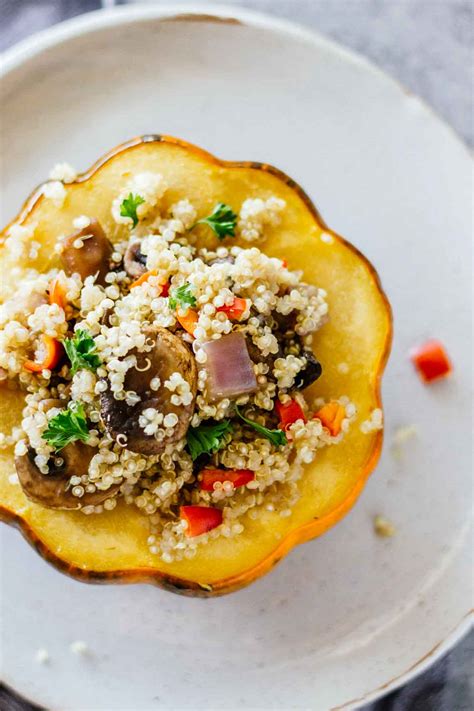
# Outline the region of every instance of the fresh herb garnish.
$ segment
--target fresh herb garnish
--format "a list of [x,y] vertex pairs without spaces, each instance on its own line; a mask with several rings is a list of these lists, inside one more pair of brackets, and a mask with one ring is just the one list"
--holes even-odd
[[135,195],[130,192],[127,198],[122,201],[120,208],[120,215],[132,219],[133,223],[133,228],[138,224],[137,207],[142,204],[146,201],[138,194]]
[[219,239],[223,239],[226,235],[235,236],[235,229],[237,221],[237,216],[229,206],[223,203],[218,203],[210,215],[197,221],[193,227],[199,224],[207,224],[212,229]]
[[247,424],[252,427],[255,431],[264,436],[276,446],[283,446],[287,444],[287,438],[285,434],[282,430],[278,429],[269,429],[252,420],[249,419],[242,415],[236,406],[236,412],[239,417]]
[[197,427],[190,427],[187,432],[187,446],[193,461],[202,454],[209,454],[218,451],[225,443],[226,436],[232,433],[232,426],[230,420],[223,420],[214,424],[202,424]]
[[186,283],[174,289],[169,297],[169,308],[174,311],[179,305],[184,311],[188,307],[194,307],[196,304],[196,299],[192,292],[193,286],[187,282]]
[[74,402],[69,405],[69,408],[59,413],[50,420],[46,429],[42,434],[42,438],[48,442],[57,452],[70,443],[79,440],[85,443],[89,437],[89,432],[83,405],[79,402]]
[[94,371],[101,365],[101,360],[97,354],[95,341],[87,330],[78,329],[75,333],[73,338],[64,340],[63,342],[66,353],[71,363],[71,375],[82,369],[86,369]]

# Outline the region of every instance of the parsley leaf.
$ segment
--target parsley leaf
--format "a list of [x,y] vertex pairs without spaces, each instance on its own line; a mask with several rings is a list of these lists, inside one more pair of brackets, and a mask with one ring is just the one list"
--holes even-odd
[[124,217],[129,217],[133,222],[133,228],[138,224],[137,207],[142,204],[146,201],[139,195],[135,195],[130,192],[127,198],[122,201],[120,208],[120,215]]
[[209,454],[218,451],[225,443],[226,436],[232,433],[232,426],[230,420],[223,420],[212,424],[202,424],[197,427],[190,427],[187,432],[187,446],[193,461],[202,454]]
[[223,203],[218,203],[210,215],[197,221],[193,227],[198,224],[207,224],[212,229],[219,239],[223,239],[226,235],[235,236],[235,229],[237,221],[237,216],[229,206]]
[[193,286],[187,282],[173,290],[169,298],[169,306],[171,310],[175,310],[179,306],[186,310],[186,307],[194,307],[196,304],[196,299],[192,292]]
[[78,329],[75,333],[73,339],[65,339],[63,342],[66,353],[71,363],[71,375],[82,369],[86,369],[94,371],[101,365],[101,361],[96,351],[96,345],[94,339],[87,330]]
[[42,434],[42,438],[48,442],[57,452],[72,442],[79,440],[83,442],[87,441],[89,434],[86,418],[83,405],[79,402],[71,402],[68,409],[59,413],[50,420],[46,429]]
[[249,419],[242,415],[237,406],[236,408],[237,414],[244,422],[250,426],[257,432],[265,437],[270,441],[276,446],[283,446],[287,444],[287,438],[283,430],[277,429],[269,429],[252,420]]

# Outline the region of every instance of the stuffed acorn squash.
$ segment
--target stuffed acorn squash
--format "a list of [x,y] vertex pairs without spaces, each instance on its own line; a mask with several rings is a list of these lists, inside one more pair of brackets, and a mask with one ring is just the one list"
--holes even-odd
[[337,522],[353,505],[378,459],[382,441],[380,382],[391,341],[391,311],[374,269],[357,250],[326,227],[308,197],[290,178],[267,164],[222,161],[185,142],[164,136],[145,136],[118,147],[79,177],[63,166],[31,196],[17,219],[4,231],[0,245],[3,276],[0,313],[0,517],[17,526],[38,551],[57,568],[84,581],[150,582],[184,594],[210,596],[236,590],[265,573],[295,545],[321,534]]

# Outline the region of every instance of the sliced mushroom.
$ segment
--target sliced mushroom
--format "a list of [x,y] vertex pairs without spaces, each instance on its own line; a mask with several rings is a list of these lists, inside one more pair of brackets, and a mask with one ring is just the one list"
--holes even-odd
[[109,269],[109,263],[113,248],[100,224],[96,219],[92,219],[87,227],[80,229],[62,240],[63,250],[61,254],[61,258],[65,272],[70,276],[74,273],[78,273],[83,280],[88,276],[97,274],[97,283],[102,284]]
[[125,253],[124,258],[124,268],[128,275],[134,278],[138,278],[147,271],[146,262],[146,256],[140,251],[141,243],[137,241],[130,244]]
[[255,364],[264,363],[269,367],[269,378],[274,367],[275,360],[278,358],[283,357],[283,352],[280,345],[277,353],[275,354],[270,353],[264,356],[262,352],[254,342],[249,334],[246,334],[246,340],[247,348],[250,358]]
[[276,311],[272,311],[272,316],[278,330],[283,335],[294,332],[296,321],[297,312],[293,310],[288,314],[282,314]]
[[81,442],[74,442],[64,447],[58,455],[63,461],[60,467],[55,467],[53,463],[48,474],[43,474],[34,463],[35,452],[32,448],[24,455],[15,458],[15,465],[19,481],[26,496],[31,500],[47,508],[75,510],[88,506],[99,504],[117,493],[120,484],[113,485],[106,490],[97,490],[91,493],[87,492],[80,498],[73,495],[69,482],[70,476],[81,476],[87,473],[90,462],[97,450]]
[[[153,348],[147,352],[131,351],[130,355],[136,355],[137,365],[129,369],[125,377],[124,387],[126,391],[135,391],[142,401],[131,407],[122,400],[115,399],[111,389],[101,393],[101,411],[106,428],[111,436],[132,451],[148,455],[160,453],[166,445],[180,440],[186,433],[193,415],[197,386],[197,369],[194,356],[183,340],[166,329],[158,327],[148,332],[149,340],[153,340]],[[171,436],[160,441],[152,435],[147,435],[139,424],[139,416],[148,408],[154,408],[165,416],[172,413],[176,414],[178,421]],[[189,405],[174,405],[171,401],[172,393],[163,385],[175,371],[179,373],[190,386],[192,400]],[[161,384],[157,390],[152,390],[150,383],[153,378],[159,378]]]
[[294,387],[297,389],[304,389],[308,387],[320,377],[322,373],[322,367],[319,361],[317,360],[312,352],[308,350],[304,350],[301,355],[306,358],[306,364],[303,370],[298,373],[295,379]]

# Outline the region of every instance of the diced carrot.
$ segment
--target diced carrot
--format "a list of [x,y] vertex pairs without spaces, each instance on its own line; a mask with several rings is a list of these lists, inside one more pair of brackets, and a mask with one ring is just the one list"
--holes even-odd
[[442,343],[436,340],[429,340],[419,347],[413,350],[411,354],[411,359],[418,371],[423,381],[427,383],[446,377],[452,372],[452,365],[448,355]]
[[323,426],[327,428],[332,436],[337,436],[341,430],[341,426],[346,414],[345,412],[345,408],[337,402],[333,401],[322,406],[318,412],[313,416],[322,422]]
[[180,506],[180,517],[187,522],[186,536],[193,537],[201,535],[213,529],[221,524],[223,519],[223,515],[221,510],[213,507],[197,506]]
[[240,321],[243,315],[247,309],[247,300],[244,298],[234,297],[232,304],[222,306],[217,308],[216,311],[225,313],[229,319],[234,320]]
[[45,353],[42,361],[30,360],[25,361],[24,366],[25,369],[31,372],[41,372],[45,369],[53,370],[58,364],[62,355],[62,347],[59,341],[47,335],[43,335],[42,339]]
[[[136,280],[130,285],[130,289],[133,289],[141,285],[149,280],[153,276],[157,276],[157,270],[150,270],[145,272]],[[165,283],[164,285],[160,285],[161,289],[160,296],[168,296],[169,283]]]
[[233,470],[211,469],[203,469],[199,475],[200,481],[200,489],[204,491],[214,491],[214,483],[218,482],[222,483],[229,481],[233,484],[235,488],[243,486],[255,478],[254,472],[250,470]]
[[189,307],[184,315],[180,315],[179,310],[176,314],[176,317],[182,328],[192,335],[194,335],[194,331],[198,320],[198,313]]
[[49,304],[56,304],[65,311],[67,304],[65,287],[59,278],[54,278],[51,282],[49,286]]
[[295,422],[301,418],[306,423],[306,418],[302,409],[298,402],[295,400],[291,400],[283,404],[279,401],[277,401],[275,407],[280,421],[279,424],[279,429],[286,431]]

